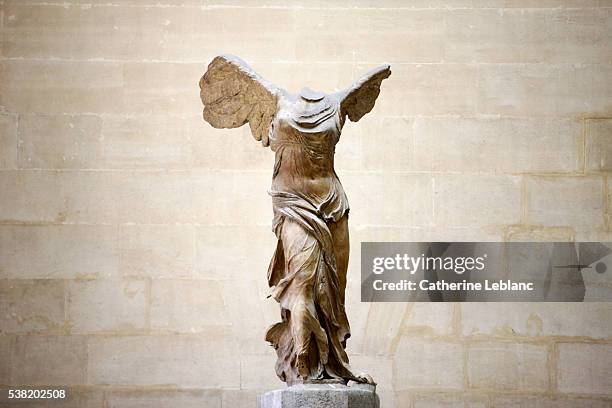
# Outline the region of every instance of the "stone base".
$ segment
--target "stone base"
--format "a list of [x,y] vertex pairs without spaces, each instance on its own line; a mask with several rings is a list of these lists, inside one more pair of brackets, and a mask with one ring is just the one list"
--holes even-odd
[[310,383],[308,384],[296,384],[284,389],[270,391],[258,396],[257,403],[257,408],[379,408],[379,399],[375,391],[375,385],[351,383],[351,385],[323,383]]

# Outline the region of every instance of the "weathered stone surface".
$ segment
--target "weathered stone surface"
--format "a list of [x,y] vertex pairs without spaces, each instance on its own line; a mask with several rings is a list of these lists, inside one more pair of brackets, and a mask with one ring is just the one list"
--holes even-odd
[[0,84],[0,103],[9,109],[23,113],[39,112],[44,113],[111,112],[118,113],[124,111],[123,92],[122,87],[124,83],[122,65],[114,62],[77,62],[34,60],[15,60],[11,62],[3,61],[3,80]]
[[596,394],[604,394],[608,395],[612,394],[612,378],[610,375],[610,367],[612,367],[612,346],[609,344],[579,344],[563,343],[558,346],[558,361],[557,376],[559,391],[567,393]]
[[416,395],[414,398],[414,407],[417,408],[485,408],[489,407],[487,397],[467,394],[467,395],[459,393],[460,394],[442,395]]
[[191,167],[194,161],[192,145],[190,136],[195,130],[196,122],[191,118],[170,115],[161,117],[139,116],[100,115],[87,114],[83,115],[23,115],[20,120],[19,168],[66,169],[185,169]]
[[[279,313],[277,303],[272,299],[268,298],[269,290],[266,283],[256,279],[252,275],[249,280],[243,279],[239,280],[233,279],[220,281],[224,304],[226,308],[226,323],[230,322],[232,336],[238,339],[241,352],[247,355],[266,355],[272,351],[268,344],[262,341],[262,335],[265,331],[278,317]],[[271,368],[274,359],[269,361]]]
[[[341,170],[348,169],[352,170],[383,171],[406,171],[414,168],[414,133],[413,126],[415,121],[409,118],[381,117],[374,116],[371,120],[360,122],[356,124],[357,129],[351,137],[343,139],[342,143],[338,145],[338,156],[337,167]],[[359,145],[357,157],[347,156],[344,150],[340,155],[340,150],[345,148],[353,142],[354,137]],[[386,132],[378,132],[382,128]]]
[[275,354],[273,349],[268,347],[264,354],[250,354],[242,353],[240,357],[241,383],[240,388],[244,390],[266,390],[278,388],[284,385],[274,372]]
[[[116,227],[101,225],[0,225],[0,277],[12,279],[62,279],[105,278],[118,277],[120,257]],[[38,204],[30,203],[36,209]],[[43,206],[41,201],[40,206],[41,211]]]
[[492,398],[492,405],[497,408],[570,408],[609,408],[612,400],[606,399],[582,398],[571,398],[560,396],[556,398],[552,398],[532,396],[501,396]]
[[[612,338],[612,326],[603,324],[612,312],[612,304],[607,302],[595,303],[568,303],[560,305],[553,303],[465,303],[460,305],[462,313],[462,331],[464,335],[525,336],[555,336],[588,337],[599,339],[607,339]],[[572,316],[571,320],[568,316]]]
[[394,408],[394,403],[393,374],[393,359],[391,356],[373,355],[369,353],[365,355],[357,355],[349,353],[351,364],[356,369],[371,374],[377,383],[376,388],[376,393],[380,399],[380,408]]
[[196,207],[204,204],[202,184],[207,182],[207,176],[189,172],[166,172],[162,171],[142,172],[89,172],[22,171],[14,172],[8,171],[0,173],[0,187],[10,194],[0,204],[0,220],[16,222],[42,222],[97,223],[163,223],[171,219],[180,222],[194,222],[196,214]]
[[[394,62],[438,62],[444,59],[445,26],[444,21],[446,12],[439,10],[418,10],[400,9],[392,10],[361,8],[346,9],[340,16],[334,13],[321,13],[319,9],[310,9],[298,10],[297,14],[296,35],[301,36],[308,36],[309,40],[297,47],[296,56],[299,60],[312,61],[349,61],[353,59],[371,62],[383,61]],[[354,37],[346,35],[348,31],[362,39],[359,47],[355,48],[352,42]],[[312,23],[315,19],[320,29],[312,30]]]
[[125,277],[144,277],[156,279],[170,279],[192,278],[196,277],[195,268],[195,244],[196,226],[188,225],[124,225],[119,228],[119,244],[120,260],[119,267],[121,275]]
[[[346,188],[346,192],[351,198],[351,208],[360,210],[351,212],[351,219],[356,225],[417,226],[431,224],[433,215],[432,201],[433,185],[432,176],[425,174],[400,174],[360,173],[348,173],[342,179]],[[403,188],[408,185],[411,188]]]
[[502,173],[537,172],[545,171],[554,172],[570,172],[582,170],[583,147],[582,132],[582,124],[579,120],[532,118],[424,118],[415,119],[413,131],[414,139],[412,147],[413,167],[419,170]]
[[[365,349],[368,349],[378,342],[371,342],[371,337],[380,335],[366,330],[369,321],[370,303],[365,302],[361,302],[360,283],[356,279],[351,281],[347,282],[347,292],[346,303],[351,326],[351,339],[347,346],[347,351],[349,354],[371,354]],[[349,269],[348,276],[358,276],[359,271]],[[384,344],[390,344],[389,340],[385,340]]]
[[551,177],[529,177],[526,181],[527,196],[526,209],[528,223],[547,226],[571,226],[581,229],[595,229],[603,225],[604,220],[602,208],[603,204],[603,180],[595,175],[585,177],[569,177],[565,178]]
[[57,280],[27,280],[0,280],[0,325],[1,331],[9,333],[44,332],[56,332],[63,329],[65,321],[65,301],[64,282]]
[[[10,4],[5,11],[11,17],[6,27],[8,36],[4,50],[6,56],[35,58],[48,57],[71,59],[105,58],[122,59],[160,59],[163,53],[163,59],[192,58],[201,58],[202,50],[197,54],[193,49],[197,43],[205,44],[208,30],[202,28],[196,29],[197,21],[209,18],[210,11],[196,8],[121,7],[129,4],[142,5],[148,3],[141,0],[115,3],[120,9],[105,7],[77,7],[61,7],[46,7],[39,5]],[[95,0],[81,3],[107,4],[106,2]],[[193,36],[185,36],[185,30],[193,32]],[[104,32],[104,42],[98,35]],[[42,24],[46,30],[38,29]],[[153,5],[161,3],[149,2]]]
[[124,112],[129,112],[135,114],[150,114],[199,116],[201,110],[197,108],[199,104],[197,92],[194,92],[194,77],[196,83],[202,69],[202,64],[176,63],[177,62],[164,63],[128,62],[123,65],[123,92]]
[[[462,64],[400,64],[395,66],[392,80],[395,85],[386,90],[386,97],[382,98],[377,109],[387,115],[394,116],[437,115],[460,114],[466,115],[476,113],[478,109],[479,92],[478,79],[478,70],[473,66]],[[411,92],[406,92],[407,88]]]
[[[605,222],[608,227],[612,226],[612,178],[609,178],[607,182],[607,197],[604,197],[605,201],[606,209],[607,209],[604,216],[605,218]],[[601,234],[607,237],[605,238],[610,237],[610,234]]]
[[599,171],[608,172],[612,171],[612,120],[608,119],[603,119],[599,120],[588,120],[586,128],[586,169],[590,171]]
[[[503,7],[531,7],[527,9],[509,9],[502,12],[498,9],[460,9],[449,11],[445,16],[446,29],[445,44],[445,60],[456,62],[531,62],[535,63],[546,62],[570,63],[609,62],[604,55],[611,53],[610,44],[606,42],[609,34],[604,27],[609,24],[610,15],[606,10],[594,8],[564,9],[537,8],[553,5],[544,1],[505,1],[480,3]],[[561,7],[564,2],[556,1]],[[578,5],[585,6],[584,2]]]
[[[103,121],[101,117],[93,115],[79,115],[75,116],[57,115],[44,116],[40,115],[21,115],[19,126],[20,143],[19,148],[19,167],[27,169],[95,168],[99,166],[95,162],[105,152],[101,130]],[[93,148],[94,144],[98,144],[97,148]]]
[[396,303],[373,303],[369,305],[366,324],[362,348],[361,352],[368,355],[384,355],[391,354],[399,333],[406,313],[407,307],[405,303],[398,302]]
[[13,341],[13,337],[6,335],[0,335],[0,384],[9,384],[10,380],[11,355],[13,351],[12,347]]
[[[268,170],[273,167],[274,157],[273,153],[265,149],[253,149],[251,131],[246,127],[235,129],[217,129],[202,125],[198,119],[197,126],[191,131],[199,136],[190,138],[192,153],[193,167],[215,170],[221,169],[225,170],[232,169],[241,171],[248,170]],[[219,151],[231,151],[232,155],[220,155]],[[191,119],[186,119],[186,123],[191,123]]]
[[454,325],[455,313],[455,305],[451,303],[434,302],[430,303],[424,302],[417,302],[407,306],[409,307],[403,322],[402,329],[404,333],[427,335],[449,335],[453,333],[455,329]]
[[[196,270],[197,276],[207,279],[241,280],[250,279],[256,279],[259,271],[265,271],[269,264],[269,259],[277,239],[270,226],[246,226],[224,225],[222,226],[200,226],[196,228]],[[229,245],[235,237],[241,234],[246,234],[253,240],[234,240],[235,244]],[[231,262],[226,261],[231,258]]]
[[519,223],[521,214],[520,206],[521,198],[521,184],[520,177],[493,175],[442,175],[434,177],[434,190],[435,220],[437,224],[451,226],[465,226],[507,224]]
[[[270,187],[270,170],[251,172],[237,171],[225,172],[199,171],[193,175],[192,191],[195,196],[193,203],[196,221],[205,225],[238,225],[243,226],[270,225],[270,197],[266,192]],[[211,205],[211,197],[214,197],[215,206]]]
[[433,340],[401,336],[395,352],[393,368],[393,384],[396,391],[422,388],[429,389],[433,388],[444,389],[462,389],[464,382],[464,348],[461,343],[442,340]]
[[204,332],[212,326],[228,324],[228,317],[220,283],[213,280],[170,280],[165,279],[152,281],[151,292],[151,329],[184,333]]
[[129,385],[134,386],[157,385],[180,385],[187,388],[212,388],[217,387],[238,388],[240,383],[240,370],[239,361],[235,358],[238,352],[237,343],[222,332],[211,329],[204,335],[179,335],[122,336],[116,337],[98,336],[89,338],[87,346],[87,383],[94,385]]
[[9,114],[0,114],[0,145],[2,148],[0,151],[0,169],[4,169],[15,168],[17,165],[18,134],[17,133],[17,116]]
[[103,280],[73,281],[68,284],[67,303],[67,313],[68,321],[74,332],[86,333],[93,332],[126,332],[143,330],[148,327],[147,314],[149,284],[146,280],[129,278],[120,280]]
[[[12,171],[0,172],[0,187],[7,192],[6,199],[0,202],[0,220],[6,222],[28,222],[115,223],[164,224],[170,220],[182,223],[191,223],[198,221],[207,224],[269,224],[269,196],[264,192],[269,183],[269,174],[257,173],[227,173],[226,182],[219,180],[218,174],[200,171],[170,172],[161,171],[131,172],[98,172]],[[210,206],[210,194],[214,194],[219,205]],[[237,219],[230,214],[240,214]]]
[[257,399],[258,395],[266,391],[264,390],[251,390],[231,389],[227,389],[222,391],[222,407],[249,408],[253,408],[256,404]]
[[[552,227],[530,226],[511,226],[506,229],[505,235],[504,233],[505,240],[512,242],[565,242],[572,241],[575,235],[574,229],[570,227]],[[585,239],[574,239],[578,242],[588,242],[591,240]]]
[[38,336],[21,336],[15,338],[11,355],[11,368],[10,383],[17,385],[56,385],[61,386],[69,384],[79,385],[84,384],[87,370],[87,349],[85,336]]
[[470,388],[499,389],[506,390],[510,389],[544,391],[548,389],[549,382],[548,367],[548,347],[540,345],[499,343],[479,343],[469,345],[467,359],[468,380]]
[[[612,85],[607,79],[612,73],[612,64],[561,64],[557,65],[527,64],[483,64],[478,71],[478,83],[479,93],[478,100],[479,112],[484,114],[542,116],[575,117],[586,113],[597,116],[610,114],[609,96],[612,92]],[[554,99],[556,103],[548,103]]]
[[187,390],[153,390],[113,390],[107,393],[105,407],[110,408],[167,408],[171,407],[192,408],[222,408],[221,392],[218,390],[203,390],[199,389]]
[[268,392],[262,395],[258,396],[257,408],[349,408],[353,407],[358,408],[379,408],[379,399],[375,392],[375,387],[367,384],[354,384],[350,386],[346,386],[342,384],[298,384],[287,388]]

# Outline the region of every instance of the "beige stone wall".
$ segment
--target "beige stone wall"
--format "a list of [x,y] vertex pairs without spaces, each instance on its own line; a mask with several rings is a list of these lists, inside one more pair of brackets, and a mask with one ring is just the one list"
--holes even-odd
[[[605,0],[351,0],[347,1],[127,0],[0,0],[2,22],[0,103],[0,386],[70,386],[68,408],[251,407],[258,392],[282,386],[273,373],[274,355],[262,338],[265,327],[278,319],[277,305],[266,297],[265,270],[274,245],[268,189],[273,156],[253,140],[246,129],[216,131],[202,121],[197,83],[207,64],[218,52],[238,54],[268,79],[294,92],[305,85],[324,90],[342,89],[369,67],[389,61],[393,71],[373,112],[357,124],[347,124],[337,152],[337,169],[351,201],[352,254],[347,305],[354,335],[348,344],[352,362],[378,379],[383,407],[610,407],[612,403],[612,306],[605,304],[359,304],[359,241],[373,240],[612,240],[612,2]],[[0,406],[58,406],[49,404],[8,403],[3,392]]]

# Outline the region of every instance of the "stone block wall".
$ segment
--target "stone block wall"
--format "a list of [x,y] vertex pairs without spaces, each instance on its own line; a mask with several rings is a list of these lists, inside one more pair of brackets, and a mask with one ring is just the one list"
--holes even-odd
[[[360,122],[347,124],[337,151],[337,170],[351,201],[352,256],[348,289],[348,311],[353,333],[348,348],[353,364],[377,378],[383,407],[503,407],[612,407],[612,306],[605,304],[364,304],[359,302],[359,242],[371,240],[602,240],[612,241],[612,8],[610,0],[351,0],[343,1],[297,0],[0,0],[0,385],[4,388],[60,386],[70,389],[66,408],[253,407],[257,393],[282,386],[273,371],[275,355],[262,339],[265,328],[279,318],[277,304],[266,297],[265,271],[274,246],[268,189],[274,156],[253,140],[246,128],[216,131],[202,121],[197,82],[212,58],[221,52],[239,55],[267,79],[294,92],[304,86],[329,91],[344,88],[369,68],[388,61],[393,68],[374,110]],[[10,402],[2,392],[1,407],[52,407],[54,402]]]

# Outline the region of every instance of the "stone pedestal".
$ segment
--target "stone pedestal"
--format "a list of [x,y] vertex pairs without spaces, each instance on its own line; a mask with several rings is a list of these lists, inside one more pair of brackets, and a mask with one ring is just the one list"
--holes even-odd
[[258,396],[257,405],[258,408],[379,408],[379,399],[375,391],[375,386],[367,384],[361,384],[351,383],[351,385],[322,383],[322,384],[313,383],[309,384],[298,384],[282,389],[266,392],[265,394]]

